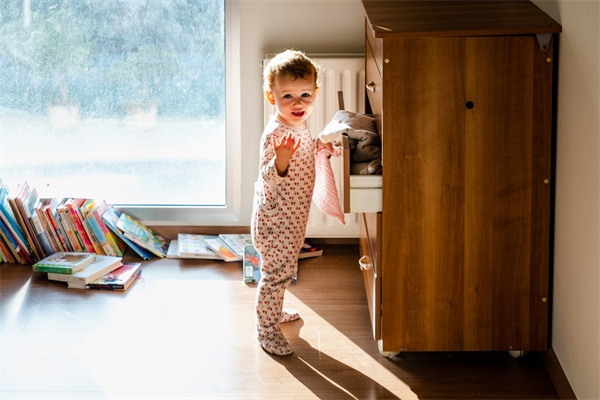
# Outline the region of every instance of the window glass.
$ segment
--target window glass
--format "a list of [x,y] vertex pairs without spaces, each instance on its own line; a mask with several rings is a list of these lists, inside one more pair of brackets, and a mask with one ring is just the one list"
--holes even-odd
[[5,184],[14,185],[27,181],[44,197],[82,197],[104,199],[113,205],[182,205],[223,206],[226,202],[225,49],[225,15],[224,0],[25,0],[0,2],[0,175]]

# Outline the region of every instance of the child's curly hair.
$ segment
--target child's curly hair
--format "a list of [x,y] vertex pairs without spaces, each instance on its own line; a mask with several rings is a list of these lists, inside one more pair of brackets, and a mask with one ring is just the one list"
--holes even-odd
[[273,87],[276,77],[281,77],[290,76],[294,80],[300,78],[306,79],[312,75],[315,79],[315,85],[318,85],[318,78],[321,67],[305,55],[302,51],[296,50],[287,50],[276,55],[268,64],[263,73],[263,89],[266,91],[271,91]]

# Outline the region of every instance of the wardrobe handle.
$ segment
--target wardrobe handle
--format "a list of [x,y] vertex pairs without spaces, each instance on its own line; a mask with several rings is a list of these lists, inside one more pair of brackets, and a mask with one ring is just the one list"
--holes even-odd
[[367,270],[369,267],[369,263],[368,265],[369,260],[367,256],[362,256],[359,260],[359,268],[363,271]]
[[367,84],[366,85],[366,89],[372,92],[375,92],[375,83],[372,81]]

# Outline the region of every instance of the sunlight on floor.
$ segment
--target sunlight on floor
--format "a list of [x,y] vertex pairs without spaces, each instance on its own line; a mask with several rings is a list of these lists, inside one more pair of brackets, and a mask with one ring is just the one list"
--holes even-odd
[[402,393],[402,399],[415,399],[419,397],[411,391],[409,386],[402,381],[379,362],[371,357],[361,348],[299,299],[288,291],[286,295],[286,303],[299,311],[304,321],[309,321],[303,326],[299,335],[311,346],[319,352],[319,360],[306,360],[299,356],[302,362],[344,391],[348,392],[344,387],[344,382],[336,382],[329,378],[326,373],[315,366],[323,355],[329,358],[333,358],[378,383],[392,393]]

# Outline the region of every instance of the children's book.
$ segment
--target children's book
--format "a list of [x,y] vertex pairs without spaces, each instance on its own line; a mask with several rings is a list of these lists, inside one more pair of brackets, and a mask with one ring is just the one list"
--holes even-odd
[[179,256],[178,241],[179,240],[175,239],[170,241],[169,246],[167,253],[166,258],[171,259],[179,259],[180,257]]
[[110,207],[106,201],[102,199],[102,201],[96,203],[89,212],[90,219],[93,216],[96,220],[98,225],[106,238],[113,249],[116,256],[122,257],[124,254],[127,246],[125,242],[111,230],[107,226],[102,216]]
[[26,182],[20,186],[17,195],[14,200],[17,208],[21,215],[24,227],[30,237],[33,247],[39,258],[37,259],[41,259],[48,255],[52,254],[54,252],[46,253],[43,248],[37,232],[31,220],[33,212],[33,207],[37,201],[38,196],[37,191]]
[[221,257],[214,252],[206,243],[206,239],[214,239],[218,237],[214,236],[211,236],[196,234],[178,234],[177,245],[178,258],[217,259],[221,259]]
[[17,262],[24,264],[29,263],[31,260],[26,246],[21,244],[21,242],[18,238],[16,232],[14,231],[2,212],[0,210],[0,235],[4,241],[5,245]]
[[167,253],[169,244],[167,240],[148,227],[142,224],[125,213],[121,213],[120,217],[117,223],[117,227],[124,232],[124,235],[132,241],[148,250],[159,257],[164,258]]
[[299,252],[298,259],[301,259],[321,256],[323,254],[323,250],[313,245],[307,240],[305,240],[305,241]]
[[[261,277],[261,272],[260,270],[261,266],[260,255],[253,245],[248,245],[244,247],[243,266],[243,279],[245,283],[259,282]],[[292,282],[297,282],[297,274],[293,277]]]
[[83,252],[57,252],[32,265],[33,271],[40,272],[47,272],[65,274],[73,274],[93,262],[96,258],[96,254]]
[[34,260],[41,260],[46,255],[41,252],[41,248],[37,240],[37,235],[35,234],[23,209],[23,205],[22,198],[29,193],[29,187],[26,181],[23,185],[19,185],[17,195],[13,198],[8,198],[8,202],[13,212],[13,214],[22,234],[26,241],[30,250],[30,254],[33,256]]
[[41,198],[39,208],[44,216],[55,243],[61,249],[58,251],[72,251],[68,243],[68,239],[60,221],[57,214],[56,207],[60,203],[60,199],[56,198]]
[[73,274],[68,275],[59,273],[48,273],[48,279],[63,282],[67,282],[69,288],[84,289],[86,285],[114,270],[122,265],[122,258],[102,255],[97,255],[93,262],[92,262]]
[[244,247],[248,245],[253,245],[252,239],[250,234],[219,234],[219,237],[234,254],[242,260],[244,253]]
[[152,253],[128,239],[125,235],[117,226],[119,220],[121,215],[113,206],[109,206],[102,215],[103,220],[106,226],[119,238],[124,242],[132,249],[141,257],[146,260],[147,260],[151,257]]
[[0,180],[0,218],[4,224],[6,231],[11,233],[6,237],[13,242],[11,247],[15,250],[21,263],[26,263],[31,262],[31,252],[18,224],[15,216],[9,204],[8,197],[8,190]]
[[215,253],[221,257],[221,259],[227,262],[238,261],[242,260],[242,257],[238,257],[236,254],[232,253],[229,249],[221,239],[217,237],[213,239],[206,239],[205,241],[209,248],[213,250]]
[[244,246],[243,255],[243,281],[246,283],[258,282],[261,278],[260,265],[260,256],[256,250],[253,245]]
[[131,285],[140,275],[142,271],[141,263],[124,263],[116,269],[86,285],[86,289],[107,290],[117,290],[124,291],[128,289]]

